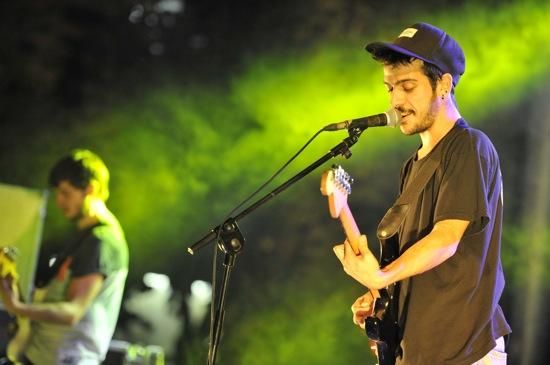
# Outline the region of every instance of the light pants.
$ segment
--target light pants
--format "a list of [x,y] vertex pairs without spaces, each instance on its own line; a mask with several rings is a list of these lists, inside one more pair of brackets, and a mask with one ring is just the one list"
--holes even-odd
[[481,359],[473,364],[471,365],[506,365],[507,361],[507,355],[505,351],[505,346],[503,337],[501,337],[496,340],[496,346],[486,355]]

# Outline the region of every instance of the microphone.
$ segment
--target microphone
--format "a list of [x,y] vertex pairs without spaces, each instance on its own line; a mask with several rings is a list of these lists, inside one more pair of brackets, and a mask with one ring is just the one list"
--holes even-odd
[[401,114],[396,110],[391,108],[384,113],[374,115],[355,119],[347,120],[337,123],[333,123],[328,125],[323,128],[324,131],[335,131],[345,129],[353,129],[358,128],[362,130],[366,129],[369,127],[390,126],[393,127],[399,126],[401,121]]

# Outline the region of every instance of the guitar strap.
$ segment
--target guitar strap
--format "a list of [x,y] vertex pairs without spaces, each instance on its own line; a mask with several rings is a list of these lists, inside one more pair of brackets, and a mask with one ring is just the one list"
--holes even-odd
[[66,260],[69,257],[75,253],[82,245],[85,240],[89,235],[92,230],[96,227],[102,225],[102,223],[98,223],[87,228],[80,232],[74,240],[70,243],[67,246],[55,259],[54,263],[50,266],[45,271],[40,277],[36,279],[36,288],[42,288],[48,285],[51,281],[57,274],[60,268]]
[[[440,143],[444,141],[442,139],[439,144],[425,157],[426,161],[422,165],[415,176],[413,181],[409,182],[395,202],[380,222],[377,232],[380,238],[390,237],[396,233],[404,219],[409,204],[414,202],[420,193],[425,187],[439,165],[442,157],[444,146]],[[449,140],[455,138],[459,129],[453,127],[443,139]],[[396,222],[385,217],[389,215],[396,219],[396,213],[399,213],[400,220]],[[384,231],[385,229],[387,235],[383,235]],[[392,209],[399,212],[392,212]]]
[[426,158],[427,160],[420,167],[413,181],[408,184],[392,206],[386,213],[380,222],[377,229],[377,235],[379,239],[388,239],[396,234],[404,219],[411,203],[413,203],[424,189],[440,163],[441,155],[441,148],[436,148]]

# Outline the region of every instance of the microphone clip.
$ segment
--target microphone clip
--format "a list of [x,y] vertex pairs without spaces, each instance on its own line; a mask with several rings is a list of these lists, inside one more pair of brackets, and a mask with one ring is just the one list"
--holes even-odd
[[239,228],[237,222],[234,218],[230,218],[224,222],[219,233],[218,248],[228,255],[234,255],[240,253],[244,248],[245,239]]

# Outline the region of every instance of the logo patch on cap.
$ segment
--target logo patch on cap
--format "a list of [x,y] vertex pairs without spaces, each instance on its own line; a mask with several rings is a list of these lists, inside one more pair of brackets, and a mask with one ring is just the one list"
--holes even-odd
[[398,37],[398,38],[405,37],[412,38],[418,30],[419,29],[411,28],[406,28]]

